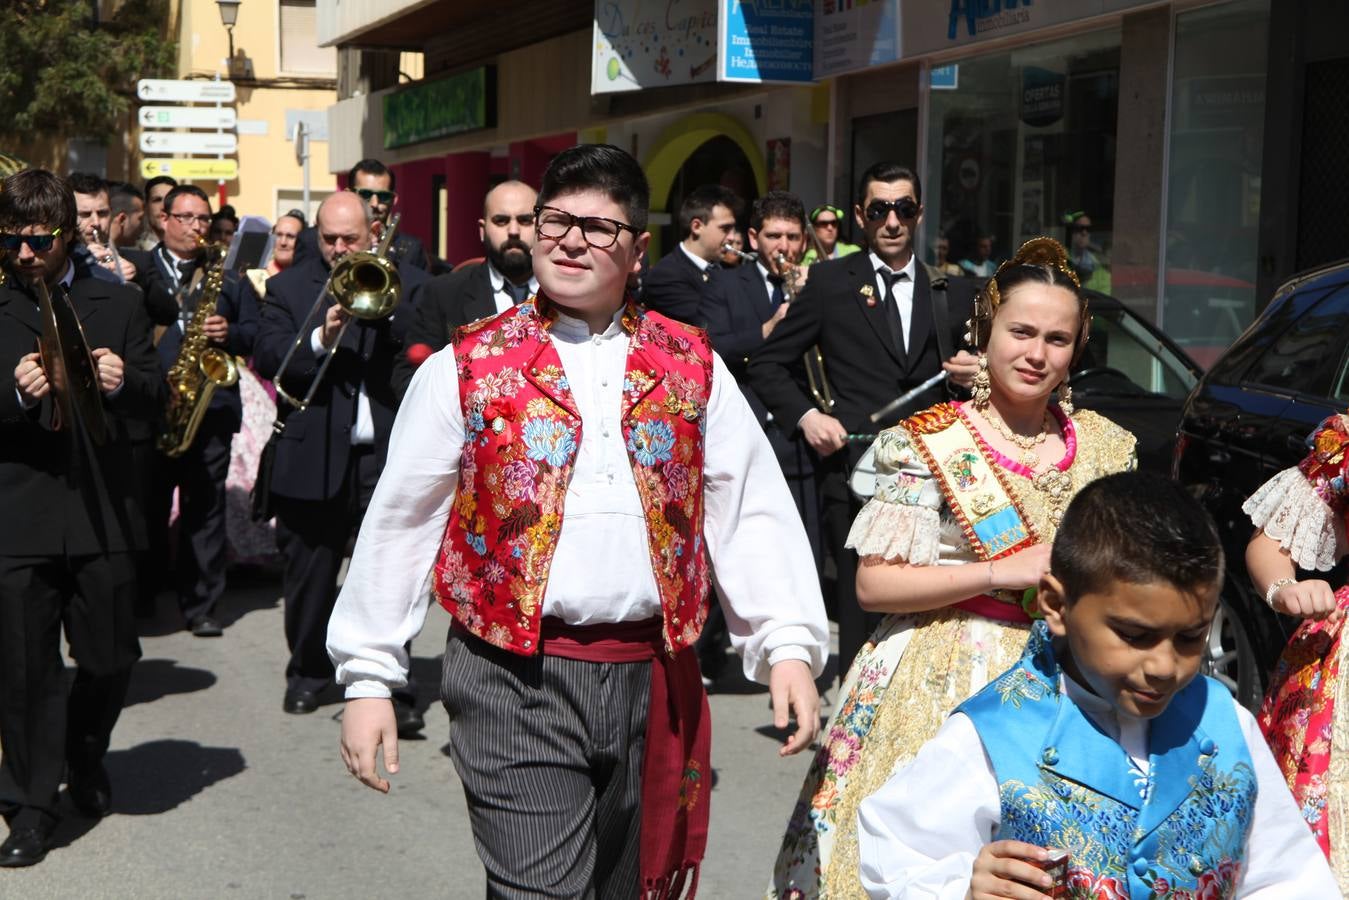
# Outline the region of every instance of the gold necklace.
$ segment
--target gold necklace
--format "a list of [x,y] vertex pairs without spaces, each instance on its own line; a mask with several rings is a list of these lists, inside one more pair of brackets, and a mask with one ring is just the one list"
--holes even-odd
[[1036,473],[1031,480],[1032,487],[1044,495],[1048,508],[1048,515],[1052,524],[1057,527],[1061,520],[1073,492],[1072,475],[1051,464],[1043,471]]
[[984,411],[984,419],[1003,437],[1022,450],[1018,457],[1018,462],[1026,468],[1033,470],[1041,463],[1035,449],[1046,441],[1050,427],[1050,415],[1046,408],[1042,422],[1042,429],[1038,434],[1029,437],[1018,434],[1011,430],[996,412],[991,409]]

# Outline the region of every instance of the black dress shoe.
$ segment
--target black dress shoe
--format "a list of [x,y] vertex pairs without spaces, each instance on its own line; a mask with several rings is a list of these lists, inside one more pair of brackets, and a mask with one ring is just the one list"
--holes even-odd
[[13,830],[0,847],[0,867],[22,867],[34,865],[42,861],[48,850],[47,836],[43,829],[32,827]]
[[203,638],[212,637],[220,637],[223,633],[223,629],[220,623],[209,615],[200,615],[192,618],[188,623],[188,628],[194,636]]
[[425,724],[423,716],[413,705],[395,700],[394,705],[396,728],[397,733],[400,738],[410,738],[419,736]]
[[283,702],[283,709],[286,713],[299,715],[312,713],[318,709],[318,698],[316,693],[308,690],[287,690]]
[[107,772],[100,763],[91,768],[73,767],[69,770],[67,789],[73,803],[80,812],[92,818],[103,818],[111,812],[111,787]]

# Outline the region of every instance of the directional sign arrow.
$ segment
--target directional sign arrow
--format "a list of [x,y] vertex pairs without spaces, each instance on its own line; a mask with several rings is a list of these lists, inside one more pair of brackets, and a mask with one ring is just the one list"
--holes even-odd
[[237,137],[230,133],[215,134],[211,133],[157,132],[142,132],[139,143],[141,151],[149,153],[174,153],[231,154],[237,152]]
[[166,175],[182,180],[232,180],[238,177],[238,165],[236,160],[147,158],[141,161],[141,175],[147,179],[162,175]]
[[233,103],[236,98],[235,85],[230,81],[195,80],[142,79],[137,82],[137,95],[139,99],[149,101],[188,102],[216,102]]
[[222,107],[147,106],[141,108],[138,113],[138,120],[144,128],[193,128],[233,130],[236,126],[237,116],[234,108]]

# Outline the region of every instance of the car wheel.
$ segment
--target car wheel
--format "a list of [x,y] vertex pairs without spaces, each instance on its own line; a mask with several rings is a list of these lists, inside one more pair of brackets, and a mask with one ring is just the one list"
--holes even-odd
[[1221,600],[1210,631],[1202,671],[1224,684],[1240,704],[1253,712],[1257,712],[1263,696],[1264,686],[1261,671],[1254,651],[1252,639],[1240,617],[1236,616],[1225,601]]

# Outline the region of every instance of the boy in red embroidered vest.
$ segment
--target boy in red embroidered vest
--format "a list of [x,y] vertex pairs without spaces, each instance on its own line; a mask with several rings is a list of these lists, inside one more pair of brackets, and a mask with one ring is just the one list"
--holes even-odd
[[419,368],[400,410],[385,471],[372,501],[329,630],[329,648],[348,699],[342,726],[342,754],[349,770],[372,788],[389,790],[375,768],[380,745],[389,774],[399,770],[390,690],[407,678],[406,641],[420,629],[431,592],[455,617],[444,660],[443,699],[452,720],[451,753],[465,790],[474,835],[492,897],[691,897],[707,839],[710,735],[707,702],[692,647],[704,622],[712,566],[746,676],[769,683],[777,727],[799,722],[781,754],[809,747],[819,725],[815,682],[827,655],[827,626],[806,536],[766,438],[703,331],[637,308],[624,294],[647,246],[648,183],[633,157],[608,145],[582,145],[560,153],[547,170],[538,200],[533,266],[541,288],[534,300],[467,328]]

